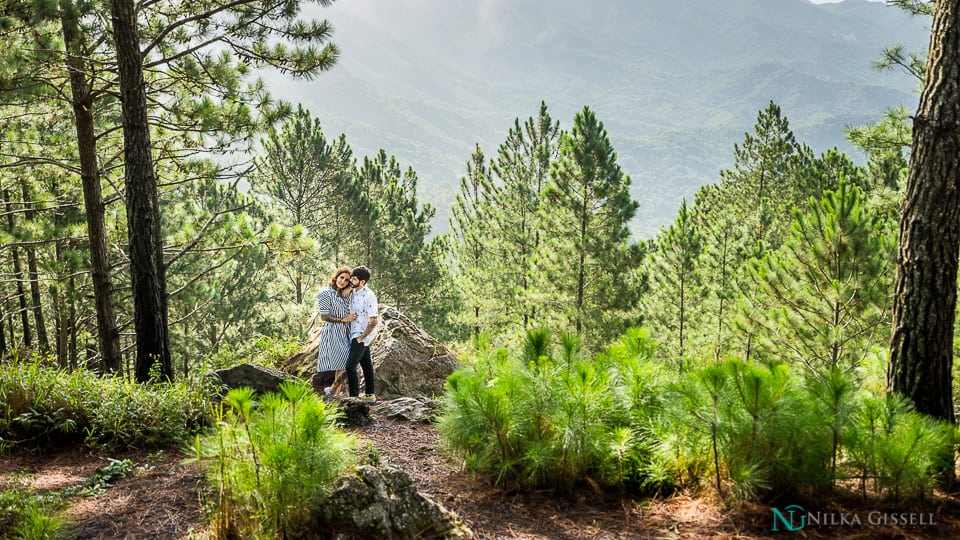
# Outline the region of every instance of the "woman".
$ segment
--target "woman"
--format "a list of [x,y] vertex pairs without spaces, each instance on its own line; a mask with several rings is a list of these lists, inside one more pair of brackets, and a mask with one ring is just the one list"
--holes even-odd
[[[318,352],[317,372],[320,373],[345,369],[349,351],[349,323],[355,319],[356,315],[350,313],[350,303],[349,299],[352,289],[350,284],[351,268],[346,266],[341,266],[332,275],[327,286],[317,294],[317,304],[320,316],[324,323],[321,329]],[[327,386],[325,393],[330,393],[331,389]]]

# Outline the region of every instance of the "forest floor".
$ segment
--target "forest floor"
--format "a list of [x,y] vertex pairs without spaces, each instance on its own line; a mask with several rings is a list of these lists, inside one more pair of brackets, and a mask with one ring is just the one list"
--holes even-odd
[[[375,448],[382,464],[397,465],[409,473],[420,490],[460,515],[479,539],[556,539],[719,538],[742,539],[781,538],[960,538],[960,497],[938,493],[925,501],[901,504],[899,508],[881,501],[863,501],[858,497],[838,492],[834,497],[730,506],[709,497],[676,494],[641,500],[586,488],[574,496],[560,497],[551,492],[515,493],[491,486],[488,482],[467,473],[438,450],[438,433],[432,425],[395,421],[375,416],[374,424],[352,431]],[[80,484],[113,459],[130,459],[137,465],[135,473],[120,479],[99,496],[71,498],[66,517],[72,522],[71,539],[158,539],[205,538],[207,530],[201,491],[202,475],[195,465],[182,463],[183,456],[173,450],[109,455],[75,447],[36,455],[18,451],[0,456],[0,490],[14,482],[25,483],[38,490],[56,490]],[[798,531],[774,531],[773,507],[783,508],[794,503],[823,516],[820,526],[807,525]],[[906,527],[891,524],[892,517],[909,518],[911,514],[924,523]],[[888,524],[874,524],[885,515]]]

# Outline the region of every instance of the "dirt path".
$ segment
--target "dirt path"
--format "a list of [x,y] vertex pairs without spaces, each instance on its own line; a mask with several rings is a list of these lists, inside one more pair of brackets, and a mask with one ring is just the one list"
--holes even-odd
[[[747,505],[731,511],[706,499],[681,495],[649,500],[638,500],[587,490],[572,498],[558,498],[547,492],[523,494],[508,493],[462,471],[438,450],[438,435],[433,426],[376,418],[372,425],[353,432],[370,445],[361,450],[374,449],[381,462],[399,466],[409,473],[420,489],[460,515],[480,539],[528,539],[737,538],[741,539],[784,538],[784,532],[772,532],[772,511],[769,505]],[[96,468],[109,465],[109,459],[131,459],[139,468],[134,474],[118,480],[100,496],[76,498],[66,515],[75,524],[72,539],[182,539],[194,534],[201,537],[206,525],[199,494],[201,475],[195,466],[181,463],[183,456],[171,451],[150,454],[143,452],[107,455],[74,448],[36,456],[25,453],[0,455],[0,490],[17,478],[37,489],[52,490],[78,484],[93,475]],[[896,527],[850,526],[808,527],[785,536],[800,538],[960,538],[960,504],[955,497],[940,497],[921,506],[900,510],[931,513],[936,526]],[[858,509],[856,500],[837,501],[804,501],[805,508],[818,507],[860,515],[863,522],[871,508]]]

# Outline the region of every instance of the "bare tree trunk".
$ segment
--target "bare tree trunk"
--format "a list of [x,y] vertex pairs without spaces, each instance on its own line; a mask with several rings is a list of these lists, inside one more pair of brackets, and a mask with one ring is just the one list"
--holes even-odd
[[[49,351],[50,347],[43,314],[41,293],[39,283],[39,276],[36,252],[36,247],[27,244],[24,249],[26,253],[31,305],[35,322],[39,349],[43,352]],[[29,222],[34,219],[35,213],[30,203],[32,195],[27,181],[21,175],[19,179],[22,197],[25,205],[24,217]]]
[[78,366],[78,348],[77,343],[78,335],[76,291],[76,280],[74,276],[69,277],[68,297],[71,299],[68,318],[69,338],[69,351],[70,367],[76,369]]
[[[18,302],[24,342],[24,346],[28,349],[32,347],[32,334],[29,320],[29,316],[26,295],[23,284],[22,267],[20,259],[19,251],[16,245],[11,246],[11,253],[13,265],[13,278],[16,284]],[[8,190],[4,189],[3,194],[7,216],[7,221],[8,233],[12,234],[15,228],[15,224],[13,214],[13,207]]]
[[[70,367],[67,349],[67,323],[66,319],[67,299],[63,291],[64,276],[62,271],[57,271],[56,285],[51,287],[52,306],[55,320],[55,328],[56,356],[58,365],[65,369]],[[55,244],[55,257],[59,268],[70,268],[65,264],[64,249],[65,239],[59,238]],[[58,231],[63,229],[62,213],[58,211],[55,215],[55,227]]]
[[50,350],[49,340],[47,335],[45,321],[43,316],[42,301],[41,293],[39,283],[39,275],[37,262],[36,251],[34,247],[30,246],[25,248],[27,256],[28,271],[32,309],[37,332],[38,345],[41,351],[46,352]]
[[122,375],[121,353],[114,306],[114,296],[107,247],[105,222],[99,170],[97,166],[96,137],[93,110],[94,103],[79,47],[79,39],[76,20],[64,18],[62,24],[64,39],[69,52],[67,62],[69,71],[84,198],[84,206],[88,232],[91,272],[94,290],[94,301],[97,317],[97,340],[105,371]]
[[11,348],[16,341],[15,335],[14,320],[12,313],[7,319],[7,325],[9,333],[9,339]]
[[[953,422],[952,380],[953,338],[956,306],[958,259],[960,248],[960,0],[938,0],[933,20],[925,83],[914,122],[913,140],[906,194],[900,221],[900,243],[898,251],[888,383],[889,389],[909,398],[920,412]],[[951,485],[954,478],[953,453],[952,448],[940,476],[944,484]]]
[[906,196],[900,222],[900,244],[898,252],[888,384],[891,389],[910,398],[920,412],[953,421],[952,384],[953,335],[956,304],[956,285],[960,244],[960,85],[960,0],[939,0],[933,22],[925,85],[914,121],[913,142]]
[[162,249],[161,220],[157,182],[152,157],[144,77],[134,0],[111,0],[112,27],[118,61],[124,140],[124,169],[136,341],[136,381],[145,383],[151,379],[151,370],[155,364],[160,367],[156,374],[162,379],[172,380],[174,376],[169,346],[167,311],[167,299]]
[[0,361],[4,358],[8,349],[6,339],[5,329],[3,324],[7,317],[6,308],[6,303],[3,297],[3,292],[1,287],[0,290]]

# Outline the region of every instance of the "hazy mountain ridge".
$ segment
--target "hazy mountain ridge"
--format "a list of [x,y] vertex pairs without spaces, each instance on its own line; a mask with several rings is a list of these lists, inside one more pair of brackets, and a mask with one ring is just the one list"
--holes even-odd
[[316,12],[336,25],[334,39],[344,52],[336,68],[309,83],[271,82],[278,97],[302,103],[320,118],[328,137],[343,133],[359,155],[371,155],[382,147],[419,172],[421,199],[439,206],[434,230],[445,230],[449,206],[475,142],[480,142],[488,158],[493,156],[515,119],[534,115],[541,100],[545,100],[553,117],[568,129],[575,113],[588,104],[605,124],[625,170],[633,179],[633,196],[642,203],[634,229],[646,236],[673,218],[682,197],[690,197],[699,185],[718,180],[718,169],[731,165],[733,144],[751,130],[758,110],[772,100],[780,104],[800,139],[820,151],[836,145],[845,149],[842,127],[873,120],[885,108],[896,105],[916,107],[915,82],[903,74],[874,72],[871,65],[885,46],[903,41],[911,51],[926,47],[928,21],[909,17],[898,9],[860,0],[814,6],[805,0],[752,0],[597,1],[585,13],[583,4],[567,0],[484,0],[469,3],[440,0],[345,0]]

